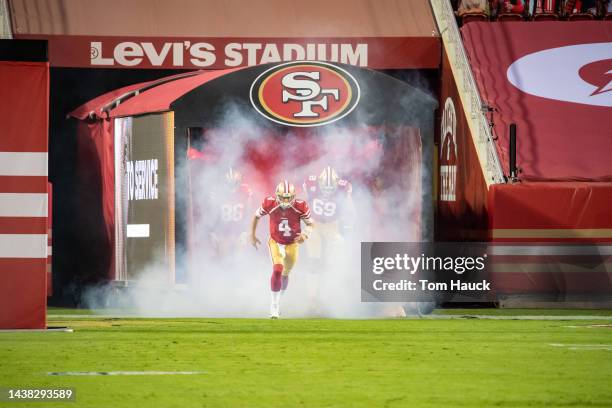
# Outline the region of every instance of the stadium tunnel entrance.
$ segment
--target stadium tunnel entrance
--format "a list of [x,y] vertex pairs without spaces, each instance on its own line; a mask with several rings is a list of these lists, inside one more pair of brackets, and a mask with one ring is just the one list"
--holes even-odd
[[[347,65],[303,61],[276,65],[270,64],[235,70],[198,72],[178,75],[150,83],[140,84],[105,95],[76,110],[71,115],[85,119],[80,125],[79,150],[105,156],[100,162],[100,174],[113,184],[102,191],[105,230],[108,234],[108,279],[116,281],[131,282],[156,259],[166,268],[171,282],[187,282],[190,254],[214,247],[210,232],[222,226],[218,221],[223,210],[211,208],[209,204],[225,206],[227,172],[239,172],[250,192],[251,202],[240,213],[239,221],[249,223],[254,210],[266,195],[270,195],[279,179],[288,179],[296,185],[298,196],[303,196],[303,183],[327,166],[332,166],[341,178],[351,182],[356,210],[354,220],[368,226],[356,232],[351,230],[356,242],[368,240],[404,241],[428,238],[432,216],[431,178],[435,98],[417,88],[379,72]],[[81,163],[91,168],[92,161]]]
[[[120,109],[142,99],[129,92],[155,92],[152,88],[169,90],[157,79],[174,74],[189,83],[188,77],[207,78],[209,73],[199,72],[197,77],[185,70],[217,70],[297,60],[323,60],[382,70],[422,89],[436,89],[439,77],[441,42],[428,0],[391,3],[382,8],[377,2],[342,0],[314,7],[308,2],[291,4],[274,0],[258,2],[257,7],[245,7],[240,3],[201,0],[179,8],[173,3],[124,2],[115,0],[98,3],[47,1],[44,7],[29,7],[20,0],[7,0],[2,27],[5,38],[14,38],[24,44],[33,40],[44,40],[48,47],[49,142],[47,167],[54,194],[48,198],[53,210],[53,234],[49,233],[49,249],[53,246],[53,257],[49,256],[47,275],[54,289],[49,303],[58,306],[81,305],[83,289],[109,278],[115,279],[115,254],[122,250],[123,242],[115,237],[115,202],[123,199],[115,195],[115,152],[112,139],[114,130],[120,126],[139,128],[149,119],[149,136],[161,142],[171,133],[155,133],[153,129],[168,131],[175,126],[168,102],[197,84],[191,84],[173,96],[147,99],[150,106],[130,111]],[[141,188],[132,189],[132,203],[155,205],[153,182],[144,183],[142,173],[163,167],[144,154],[125,168]],[[144,222],[130,228],[130,235],[157,235],[169,242],[168,228],[147,231]],[[73,112],[79,121],[66,121],[67,114],[85,102],[84,110]],[[44,284],[32,279],[27,282],[41,288]],[[171,205],[164,199],[157,212]],[[10,257],[21,256],[10,247]],[[11,205],[12,211],[21,212],[19,205]],[[162,180],[171,176],[158,171]],[[8,234],[14,234],[12,227],[7,227]]]
[[[210,259],[219,260],[236,255],[234,251],[247,252],[253,256],[247,243],[248,233],[253,215],[264,197],[273,195],[276,184],[281,180],[287,180],[295,185],[297,197],[308,202],[316,222],[325,232],[316,235],[323,240],[317,250],[308,243],[306,255],[310,257],[313,252],[326,259],[340,248],[331,244],[331,234],[345,246],[357,245],[354,250],[359,251],[359,242],[366,240],[402,240],[415,241],[421,239],[422,185],[421,181],[422,149],[420,134],[417,128],[405,126],[397,127],[334,127],[330,129],[273,129],[257,128],[241,129],[217,129],[188,128],[186,165],[177,167],[183,173],[177,176],[177,196],[183,194],[185,198],[177,208],[177,244],[188,248],[187,254],[205,254]],[[318,194],[321,185],[332,178],[334,173],[339,176],[334,192],[325,197]],[[200,273],[203,268],[200,256],[195,256],[194,267],[177,269]],[[260,228],[260,236],[268,235],[267,226]],[[183,276],[177,276],[177,281],[185,280]]]

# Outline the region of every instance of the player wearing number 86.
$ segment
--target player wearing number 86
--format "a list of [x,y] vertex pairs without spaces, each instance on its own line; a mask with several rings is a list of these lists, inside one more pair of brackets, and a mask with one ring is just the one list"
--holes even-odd
[[210,209],[206,208],[210,220],[207,226],[214,254],[221,258],[229,258],[237,246],[246,246],[248,233],[248,214],[253,211],[252,200],[252,191],[248,184],[244,183],[242,174],[231,166],[225,175],[225,182],[217,188],[211,191],[209,201]]
[[[264,199],[254,216],[251,227],[251,243],[256,248],[261,243],[256,236],[256,229],[260,218],[266,215],[269,216],[270,237],[268,243],[270,253],[273,265],[271,280],[271,289],[272,293],[270,318],[278,318],[280,314],[280,298],[287,288],[289,274],[293,268],[298,258],[298,244],[302,243],[308,238],[313,226],[309,207],[306,201],[297,199],[294,185],[285,180],[278,184],[274,196],[269,196]],[[300,222],[306,223],[306,228],[302,231]]]

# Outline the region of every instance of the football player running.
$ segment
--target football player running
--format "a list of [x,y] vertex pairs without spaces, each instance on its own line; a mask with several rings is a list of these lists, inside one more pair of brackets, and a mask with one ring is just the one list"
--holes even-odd
[[[261,217],[268,215],[269,221],[270,237],[268,241],[268,245],[273,265],[271,279],[271,304],[270,317],[278,320],[280,313],[280,298],[287,288],[289,275],[298,258],[298,245],[308,239],[314,224],[311,218],[311,212],[306,201],[297,198],[294,185],[285,180],[277,185],[275,195],[266,197],[255,213],[251,226],[251,244],[256,248],[261,243],[256,236],[256,228]],[[302,231],[301,225],[302,220],[307,227]]]
[[326,239],[333,243],[342,242],[341,229],[349,227],[354,215],[354,206],[352,200],[352,186],[347,180],[340,178],[334,168],[327,166],[318,176],[314,175],[309,176],[302,186],[307,199],[312,205],[312,216],[318,227],[312,238],[306,245],[310,256],[316,258],[321,258],[322,246],[321,239]]
[[304,182],[302,186],[307,199],[312,205],[312,216],[317,225],[317,229],[313,233],[306,245],[308,256],[317,265],[309,269],[309,292],[310,302],[316,309],[319,276],[317,274],[321,269],[325,269],[327,262],[344,240],[342,232],[349,228],[354,218],[355,212],[352,196],[352,186],[347,180],[340,178],[334,167],[326,166],[319,175],[310,175]]
[[244,183],[242,174],[234,168],[230,167],[225,175],[225,182],[222,189],[213,190],[211,200],[215,207],[213,212],[214,226],[210,234],[211,241],[216,255],[223,258],[232,253],[236,245],[247,245],[248,220],[245,215],[252,210],[252,192],[248,184]]

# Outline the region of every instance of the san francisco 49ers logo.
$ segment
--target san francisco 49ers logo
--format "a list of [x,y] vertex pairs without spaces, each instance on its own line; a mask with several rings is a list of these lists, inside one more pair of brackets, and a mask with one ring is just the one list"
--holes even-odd
[[[612,63],[610,42],[572,45],[548,49],[526,55],[513,62],[507,70],[507,77],[510,83],[523,92],[540,97],[561,101],[597,106],[612,107]],[[554,75],[551,74],[551,67],[554,67]]]
[[331,123],[345,117],[356,107],[360,97],[359,85],[353,76],[343,69],[328,63],[310,62],[293,62],[276,66],[267,70],[258,76],[251,86],[250,93],[251,103],[258,112],[268,119],[283,125],[303,127],[318,126]]

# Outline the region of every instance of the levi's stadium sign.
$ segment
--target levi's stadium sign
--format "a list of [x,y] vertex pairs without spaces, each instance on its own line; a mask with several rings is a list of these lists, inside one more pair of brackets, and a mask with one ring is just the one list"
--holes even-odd
[[52,67],[69,67],[135,69],[223,69],[302,60],[331,62],[378,69],[439,68],[440,60],[440,40],[438,36],[404,37],[334,37],[315,39],[305,38],[187,37],[160,37],[53,35],[16,34],[15,39],[44,39],[48,41],[50,63]]
[[250,94],[251,103],[258,113],[270,120],[282,125],[305,127],[319,126],[331,123],[343,118],[353,111],[359,102],[360,94],[359,85],[354,77],[344,69],[328,63],[305,61],[298,61],[272,67],[259,75],[251,85]]

